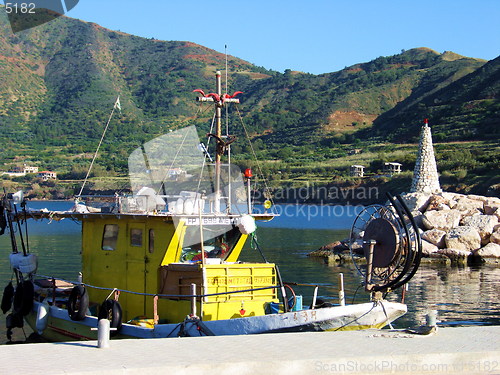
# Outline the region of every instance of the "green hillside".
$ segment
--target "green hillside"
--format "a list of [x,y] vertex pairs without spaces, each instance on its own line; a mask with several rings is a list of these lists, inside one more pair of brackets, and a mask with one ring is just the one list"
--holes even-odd
[[[210,93],[214,85],[214,70],[224,70],[226,57],[222,54],[191,42],[148,39],[106,29],[98,25],[66,17],[13,35],[4,12],[0,11],[0,143],[0,172],[25,162],[58,172],[67,189],[77,185],[86,171],[116,97],[120,95],[122,111],[115,115],[100,153],[99,163],[94,172],[95,186],[110,187],[110,179],[115,177],[116,186],[126,184],[126,160],[130,151],[155,136],[196,121],[201,135],[209,130],[211,113],[205,110],[194,120],[198,107],[192,90],[200,88]],[[315,75],[288,70],[283,73],[268,70],[232,56],[228,57],[230,92],[242,90],[240,109],[254,148],[277,184],[297,185],[306,180],[321,184],[332,182],[332,176],[346,176],[349,162],[372,164],[374,174],[389,155],[387,142],[415,142],[422,118],[429,117],[437,141],[477,141],[485,149],[482,159],[469,164],[467,178],[461,168],[448,163],[450,183],[454,184],[455,172],[461,175],[460,183],[486,187],[499,182],[495,180],[471,181],[481,173],[490,176],[498,149],[496,144],[481,144],[486,141],[498,142],[498,94],[499,58],[488,62],[447,52],[441,54],[427,48],[415,48],[398,54],[351,66],[337,72]],[[241,137],[233,147],[236,162],[246,166],[251,156],[249,144],[243,140],[244,131],[236,121],[231,131]],[[406,169],[411,169],[414,162],[414,145],[404,151],[399,149],[394,155],[404,162]],[[360,160],[348,157],[348,151],[354,147],[375,151],[364,152]],[[442,148],[445,160],[455,152],[455,145]]]
[[[250,97],[244,102],[249,106],[247,118],[257,132],[265,133],[264,139],[274,143],[286,142],[304,144],[320,141],[324,144],[345,140],[345,135],[355,132],[361,128],[370,127],[374,119],[406,100],[419,100],[475,70],[484,64],[483,60],[462,57],[454,59],[450,58],[450,53],[441,54],[426,48],[417,48],[389,57],[380,57],[370,62],[352,66],[337,72],[317,76],[287,71],[281,75],[276,75],[253,84]],[[371,129],[362,139],[370,136]],[[418,120],[422,116],[417,116],[411,120]]]
[[450,141],[480,139],[499,139],[500,131],[500,57],[497,57],[466,76],[439,89],[422,93],[416,92],[390,110],[381,115],[375,122],[375,128],[379,134],[393,140],[400,138],[404,139],[415,135],[418,129],[411,125],[416,123],[411,119],[422,118],[429,118],[432,124],[435,141]]

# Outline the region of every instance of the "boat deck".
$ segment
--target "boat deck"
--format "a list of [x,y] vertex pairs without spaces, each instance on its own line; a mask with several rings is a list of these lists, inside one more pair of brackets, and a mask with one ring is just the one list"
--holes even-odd
[[379,373],[445,374],[449,373],[480,374],[500,374],[500,326],[481,326],[477,327],[439,328],[436,334],[416,335],[401,331],[375,330],[344,332],[295,333],[237,336],[135,340],[121,340],[111,341],[110,348],[98,349],[95,341],[81,342],[8,345],[0,347],[0,373],[4,375],[65,374],[77,375],[84,374],[103,375],[126,374],[238,374],[321,374],[344,373],[350,374]]

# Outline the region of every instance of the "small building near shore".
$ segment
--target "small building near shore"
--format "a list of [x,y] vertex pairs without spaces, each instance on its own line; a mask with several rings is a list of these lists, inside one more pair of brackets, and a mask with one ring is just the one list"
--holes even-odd
[[30,166],[26,164],[23,164],[23,166],[16,166],[12,167],[10,171],[3,173],[13,177],[20,176],[24,176],[27,174],[33,174],[38,173],[39,168],[35,166]]
[[383,173],[386,174],[392,175],[401,173],[401,169],[402,165],[401,163],[393,162],[386,162],[385,164],[384,162]]
[[365,167],[361,165],[351,165],[350,168],[350,176],[357,177],[364,177],[364,169]]
[[37,177],[42,179],[42,180],[46,181],[50,179],[57,179],[57,174],[56,172],[46,171],[42,171],[37,174]]

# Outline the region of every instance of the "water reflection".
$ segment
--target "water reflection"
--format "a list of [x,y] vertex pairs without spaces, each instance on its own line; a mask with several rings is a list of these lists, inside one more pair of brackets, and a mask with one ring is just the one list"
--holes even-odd
[[461,268],[440,266],[422,266],[410,283],[405,302],[409,305],[409,313],[401,320],[409,322],[417,322],[424,323],[427,310],[438,310],[440,324],[449,326],[466,325],[479,325],[500,324],[500,303],[499,299],[500,293],[500,268],[487,266],[477,267],[465,267]]
[[[491,266],[467,267],[460,268],[440,265],[429,265],[423,264],[410,283],[405,298],[409,312],[394,325],[401,328],[425,323],[425,316],[429,310],[438,310],[440,325],[500,325],[500,268]],[[320,285],[320,297],[325,298],[332,298],[335,303],[338,292],[338,273],[344,273],[346,303],[367,301],[368,297],[360,285],[362,280],[353,266],[349,264],[339,265],[326,264],[322,259],[312,259],[305,256],[308,252],[330,242],[345,238],[349,231],[273,228],[260,228],[259,239],[268,254],[268,260],[279,264],[284,280],[309,282]],[[402,301],[402,289],[388,294],[387,299],[393,301]],[[249,260],[259,260],[254,252],[252,259],[244,255]],[[302,288],[301,292],[311,294],[310,290]],[[253,254],[250,250],[245,254]]]

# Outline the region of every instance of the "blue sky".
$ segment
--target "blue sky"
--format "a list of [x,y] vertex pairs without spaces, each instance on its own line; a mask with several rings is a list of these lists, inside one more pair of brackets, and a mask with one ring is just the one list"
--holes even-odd
[[440,52],[448,50],[467,56],[490,60],[500,55],[500,0],[422,0],[416,1],[394,0],[311,0],[307,1],[287,0],[238,0],[234,1],[166,0],[141,1],[125,0],[80,0],[79,4],[66,15],[95,23],[111,29],[149,38],[191,41],[224,53],[224,45],[228,44],[228,53],[260,66],[282,72],[286,69],[297,70],[317,74],[336,71],[353,64],[368,61],[380,56],[392,55],[413,47],[428,47]]

